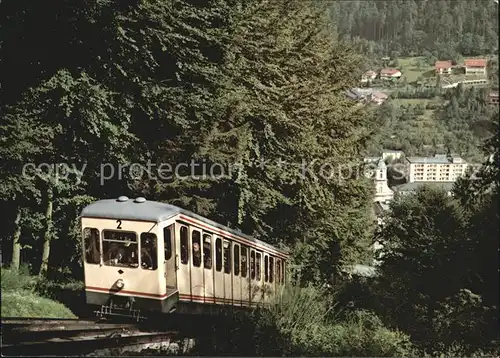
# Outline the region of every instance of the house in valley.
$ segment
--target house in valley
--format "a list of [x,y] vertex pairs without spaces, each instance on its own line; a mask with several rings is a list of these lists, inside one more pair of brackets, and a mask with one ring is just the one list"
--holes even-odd
[[372,93],[371,100],[372,102],[378,105],[380,105],[388,99],[388,95],[385,93],[379,91],[375,91]]
[[465,73],[468,74],[486,74],[487,60],[485,59],[467,59],[464,61]]
[[436,61],[435,64],[435,70],[436,74],[451,74],[451,71],[453,66],[451,61]]
[[366,71],[362,76],[361,81],[362,83],[366,83],[370,81],[375,79],[377,77],[377,73],[374,71],[368,70],[370,71]]
[[401,71],[397,69],[393,68],[385,68],[380,71],[380,78],[385,79],[399,79],[402,75]]

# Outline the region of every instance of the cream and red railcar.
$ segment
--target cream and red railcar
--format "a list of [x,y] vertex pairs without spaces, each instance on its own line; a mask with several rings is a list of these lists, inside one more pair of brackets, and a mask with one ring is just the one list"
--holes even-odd
[[100,306],[100,315],[114,314],[117,307],[130,310],[135,315],[145,311],[192,313],[204,313],[217,312],[219,307],[227,306],[248,307],[267,302],[273,294],[285,281],[287,254],[277,248],[188,211],[172,205],[147,200],[143,198],[132,199],[121,197],[117,199],[100,200],[84,208],[81,215],[81,222],[83,233],[83,253],[86,299],[87,304]]

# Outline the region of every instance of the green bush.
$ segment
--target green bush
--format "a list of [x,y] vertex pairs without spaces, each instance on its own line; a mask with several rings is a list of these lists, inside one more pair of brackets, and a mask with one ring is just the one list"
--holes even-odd
[[274,345],[282,348],[281,354],[290,355],[325,356],[377,356],[381,357],[404,356],[410,356],[413,352],[409,337],[402,333],[385,328],[379,318],[369,311],[356,311],[341,319],[332,312],[333,308],[327,304],[325,292],[311,286],[304,288],[293,287],[289,286],[277,293],[274,303],[269,310],[259,311],[259,315],[253,317],[256,321],[256,333],[255,338],[257,342],[261,341],[260,337],[264,337]]
[[7,291],[26,290],[30,291],[34,290],[37,283],[37,278],[29,275],[25,266],[22,266],[19,271],[14,271],[10,269],[3,267],[1,269],[1,285],[2,291]]

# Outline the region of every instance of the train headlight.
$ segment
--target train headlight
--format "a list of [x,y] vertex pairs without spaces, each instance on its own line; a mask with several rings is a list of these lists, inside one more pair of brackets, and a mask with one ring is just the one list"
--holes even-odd
[[123,279],[118,279],[116,283],[116,286],[120,289],[122,289],[124,287],[124,283]]

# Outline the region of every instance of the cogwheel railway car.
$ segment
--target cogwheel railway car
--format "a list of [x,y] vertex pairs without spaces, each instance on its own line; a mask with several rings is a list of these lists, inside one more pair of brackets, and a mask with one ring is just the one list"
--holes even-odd
[[126,315],[141,319],[143,312],[182,313],[217,313],[221,307],[251,307],[261,303],[266,304],[279,286],[284,284],[288,254],[268,244],[188,211],[172,205],[153,201],[140,197],[134,200],[123,196],[117,199],[100,200],[84,208],[81,215],[86,303],[101,308],[95,312],[100,316],[115,315]]

